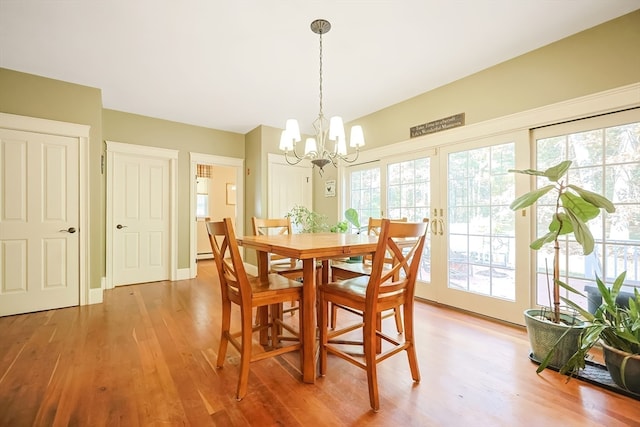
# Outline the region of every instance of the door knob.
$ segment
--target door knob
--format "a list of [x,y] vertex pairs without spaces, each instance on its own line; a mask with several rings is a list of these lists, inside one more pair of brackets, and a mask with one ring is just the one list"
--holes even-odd
[[72,234],[76,232],[76,229],[74,227],[70,227],[67,229],[58,230],[61,232],[66,232]]
[[128,226],[124,226],[120,224],[119,224],[115,227],[118,229],[126,228]]

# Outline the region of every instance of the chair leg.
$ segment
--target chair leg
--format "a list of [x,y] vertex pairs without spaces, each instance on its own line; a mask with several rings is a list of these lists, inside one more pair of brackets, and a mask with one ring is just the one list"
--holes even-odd
[[251,361],[252,343],[252,336],[253,332],[252,325],[252,313],[251,309],[241,309],[241,351],[240,370],[237,391],[237,400],[242,400],[245,396],[247,391],[248,385],[249,370]]
[[327,367],[327,351],[326,346],[328,342],[328,309],[329,303],[325,301],[323,297],[319,293],[318,300],[318,313],[319,341],[319,350],[320,354],[319,361],[319,372],[320,376],[325,376]]
[[331,304],[331,316],[330,318],[331,328],[333,331],[336,327],[337,321],[337,307],[335,304]]
[[231,316],[231,303],[228,301],[223,301],[222,306],[222,316],[221,333],[220,342],[218,350],[218,355],[216,365],[219,368],[223,367],[224,362],[226,357],[226,353],[228,345],[230,332]]
[[398,334],[402,334],[404,332],[402,320],[401,312],[398,306],[394,309],[394,315],[396,326],[398,333]]
[[279,303],[270,305],[270,317],[269,321],[271,324],[270,331],[271,337],[271,344],[272,348],[278,347],[280,343],[279,337],[282,333],[282,327],[278,321],[282,321],[284,317],[284,312],[283,303]]
[[406,327],[405,336],[405,340],[411,344],[406,348],[412,379],[416,382],[420,382],[420,375],[417,356],[415,347],[414,343],[413,312],[413,307],[410,303],[409,306],[404,306],[405,325]]
[[[376,413],[380,408],[379,397],[377,381],[377,376],[376,353],[377,348],[376,341],[376,328],[371,318],[369,319],[365,319],[363,330],[363,344],[369,393],[371,407]],[[376,317],[376,323],[380,316],[379,312]]]

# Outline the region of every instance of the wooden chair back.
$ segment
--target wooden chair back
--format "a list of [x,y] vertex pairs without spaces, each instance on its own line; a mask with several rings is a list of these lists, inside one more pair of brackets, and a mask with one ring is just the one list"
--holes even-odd
[[[373,256],[371,272],[367,290],[366,301],[375,304],[386,299],[393,300],[392,306],[407,303],[412,304],[415,291],[415,283],[425,243],[429,220],[425,218],[423,222],[413,223],[382,219],[377,249]],[[375,306],[365,312],[373,313],[380,311]],[[389,255],[393,260],[390,266],[388,259]]]
[[208,234],[220,280],[222,299],[228,299],[237,304],[242,304],[246,307],[251,307],[251,299],[252,291],[240,253],[232,222],[230,218],[225,218],[221,221],[217,222],[207,222],[207,228]]
[[[379,236],[383,218],[374,218],[370,217],[368,222],[367,233],[373,236]],[[365,264],[372,264],[372,255],[365,255],[363,260]],[[409,220],[405,217],[398,219],[390,219],[391,221],[398,222],[406,222]],[[386,259],[387,263],[391,264],[393,262],[393,258],[391,256],[387,256]]]
[[[258,218],[254,216],[252,219],[253,232],[255,236],[264,235],[279,235],[292,234],[292,227],[290,218]],[[297,260],[288,258],[274,254],[269,254],[269,260],[270,264],[278,261],[287,260],[291,269],[295,268]]]

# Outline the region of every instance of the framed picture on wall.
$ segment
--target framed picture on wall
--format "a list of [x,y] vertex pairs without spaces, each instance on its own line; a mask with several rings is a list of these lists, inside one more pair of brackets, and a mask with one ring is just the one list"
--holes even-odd
[[236,185],[232,183],[227,183],[226,186],[226,204],[229,205],[236,205]]
[[336,195],[336,181],[334,180],[326,180],[325,183],[325,197],[335,197]]

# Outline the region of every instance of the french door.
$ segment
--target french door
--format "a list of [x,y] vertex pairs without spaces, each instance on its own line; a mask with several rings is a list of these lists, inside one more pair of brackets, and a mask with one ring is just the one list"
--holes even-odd
[[423,289],[422,297],[448,305],[514,323],[522,323],[522,312],[529,307],[530,297],[528,281],[528,250],[529,230],[526,219],[518,216],[508,207],[517,195],[523,192],[524,188],[517,187],[516,176],[508,171],[529,163],[528,132],[518,132],[438,148],[437,167],[432,169],[431,244],[432,259],[431,284]]
[[360,211],[362,217],[375,216],[373,210],[388,218],[406,218],[410,221],[419,221],[426,217],[430,219],[430,234],[424,252],[416,290],[416,296],[515,323],[522,323],[522,313],[529,305],[527,244],[529,233],[527,218],[518,217],[508,208],[517,193],[526,192],[526,182],[516,182],[516,177],[507,170],[528,167],[528,132],[520,132],[442,147],[381,160],[371,164],[349,168],[349,205]]

